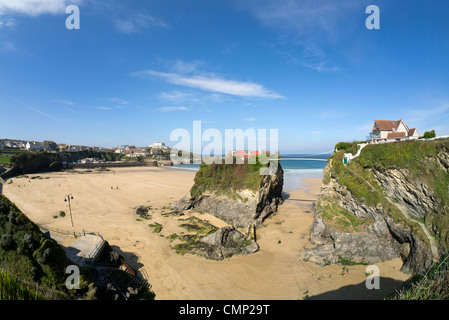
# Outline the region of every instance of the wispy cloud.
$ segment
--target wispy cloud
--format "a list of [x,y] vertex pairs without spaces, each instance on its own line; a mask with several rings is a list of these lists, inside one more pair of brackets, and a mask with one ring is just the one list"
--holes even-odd
[[32,111],[53,120],[59,121],[61,120],[41,110],[31,106],[19,100],[8,95],[6,95],[8,98],[12,100],[18,104],[23,106]]
[[360,7],[360,1],[350,0],[346,1],[324,0],[317,1],[311,0],[280,0],[275,2],[267,0],[249,0],[238,4],[242,8],[248,11],[266,27],[276,31],[279,37],[277,41],[270,44],[278,53],[282,55],[291,63],[295,63],[318,72],[340,72],[345,69],[339,66],[329,57],[327,52],[323,49],[337,42],[349,32],[347,17]]
[[345,12],[358,6],[361,1],[349,0],[345,1],[325,0],[316,1],[314,0],[279,0],[275,2],[267,0],[250,0],[241,5],[254,14],[255,17],[268,27],[273,28],[292,34],[305,36],[310,34],[310,32],[317,32],[328,37],[328,38],[337,36],[339,22],[346,17]]
[[321,135],[324,133],[320,131],[313,131],[311,132],[310,133],[310,134],[315,135]]
[[173,84],[192,88],[210,92],[233,95],[243,97],[278,99],[283,98],[282,96],[265,88],[259,84],[251,82],[244,82],[224,79],[212,73],[206,73],[191,75],[187,75],[172,73],[161,72],[152,70],[146,70],[133,73],[134,76],[146,77],[150,76],[160,78],[168,82]]
[[257,118],[253,117],[249,118],[245,118],[244,120],[248,122],[253,122],[257,120]]
[[157,110],[162,112],[177,111],[184,111],[191,110],[187,107],[181,106],[165,106],[167,107],[162,107],[157,109]]
[[129,103],[128,101],[118,98],[113,98],[109,99],[109,101],[120,105],[125,105]]
[[43,14],[65,14],[65,10],[67,6],[72,5],[77,5],[81,3],[81,0],[0,0],[0,15],[13,14],[18,14],[30,16],[37,16]]
[[96,106],[93,108],[103,111],[110,111],[111,109],[110,107],[104,106]]
[[196,92],[189,89],[185,91],[180,91],[176,90],[168,92],[163,92],[159,94],[157,98],[162,101],[167,102],[171,104],[190,104],[201,105],[215,103],[222,103],[233,99],[228,96],[223,94],[217,93],[210,93]]
[[442,104],[429,108],[425,107],[420,109],[410,110],[408,113],[409,117],[408,121],[412,122],[425,120],[430,119],[436,119],[449,116],[449,103],[442,103]]
[[10,42],[8,42],[0,44],[0,51],[9,52],[17,52],[18,50],[18,49],[14,44]]
[[423,108],[408,110],[407,117],[403,120],[411,127],[416,127],[421,135],[426,131],[434,129],[436,130],[437,135],[445,135],[449,134],[449,102],[441,102],[431,107],[425,106],[421,107]]
[[16,25],[16,20],[12,18],[8,17],[2,17],[0,14],[0,30],[4,28],[14,28]]
[[69,105],[74,105],[74,102],[67,100],[52,100],[55,102],[60,104]]
[[131,14],[124,18],[122,17],[113,19],[113,23],[116,29],[117,30],[122,33],[129,34],[140,32],[153,28],[166,29],[170,27],[167,23],[160,19],[151,15],[138,13],[139,14]]

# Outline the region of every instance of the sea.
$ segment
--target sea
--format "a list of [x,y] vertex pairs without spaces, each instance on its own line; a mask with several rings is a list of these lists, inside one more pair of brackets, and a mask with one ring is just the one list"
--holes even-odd
[[[283,154],[281,160],[281,165],[284,171],[284,182],[283,191],[287,192],[295,190],[303,186],[302,178],[315,177],[323,177],[323,170],[327,163],[327,160],[332,154],[320,154],[316,155],[308,154]],[[189,170],[197,171],[200,167],[200,163],[194,163],[190,164],[182,164],[173,166],[174,169]]]

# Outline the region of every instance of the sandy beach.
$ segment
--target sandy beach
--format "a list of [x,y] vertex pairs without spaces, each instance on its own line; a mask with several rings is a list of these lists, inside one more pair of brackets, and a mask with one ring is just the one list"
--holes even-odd
[[[73,223],[76,231],[86,230],[100,233],[108,242],[124,256],[128,263],[151,283],[157,299],[166,300],[213,299],[247,300],[260,299],[286,300],[309,299],[367,299],[380,298],[409,277],[400,271],[402,263],[400,259],[377,264],[380,270],[381,290],[369,290],[365,288],[366,265],[349,266],[335,265],[320,267],[310,262],[303,261],[301,254],[309,246],[308,235],[313,219],[311,205],[319,193],[321,178],[304,178],[298,189],[290,192],[276,214],[267,219],[257,231],[257,238],[260,249],[257,253],[245,256],[235,256],[222,261],[211,261],[191,254],[181,255],[169,247],[173,244],[166,238],[173,233],[179,234],[185,230],[179,227],[179,220],[193,214],[219,227],[227,223],[207,214],[187,212],[184,217],[165,216],[168,206],[188,193],[193,183],[195,172],[166,168],[143,167],[139,168],[119,168],[101,172],[97,170],[36,174],[14,179],[12,183],[4,185],[4,194],[12,201],[35,223],[66,230],[71,230],[69,211],[64,198],[69,193],[73,195],[72,206]],[[151,220],[140,219],[135,213],[136,206],[151,206]],[[156,222],[162,225],[161,233],[154,233],[148,225]],[[65,217],[56,217],[61,210],[67,213]]]

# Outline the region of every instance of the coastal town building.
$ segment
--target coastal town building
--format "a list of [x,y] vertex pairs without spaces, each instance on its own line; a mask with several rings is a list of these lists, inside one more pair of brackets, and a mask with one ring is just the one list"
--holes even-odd
[[168,149],[168,146],[163,142],[156,142],[152,145],[147,146],[150,148],[159,149]]
[[41,151],[43,148],[41,143],[32,141],[28,141],[25,146],[25,149],[29,151]]
[[126,157],[130,157],[133,158],[141,156],[144,157],[148,154],[144,148],[137,148],[135,149],[131,149],[125,150]]
[[416,128],[409,129],[407,125],[401,120],[375,120],[372,131],[367,138],[367,143],[384,143],[400,141],[407,140],[413,140],[419,138],[419,134]]
[[241,150],[239,151],[228,151],[228,153],[226,154],[236,157],[244,158],[248,158],[253,155],[258,155],[261,153],[258,151],[250,151],[246,150],[242,151]]

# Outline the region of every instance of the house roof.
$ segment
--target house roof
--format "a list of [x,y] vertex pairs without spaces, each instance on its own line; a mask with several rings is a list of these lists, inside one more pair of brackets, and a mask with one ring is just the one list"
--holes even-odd
[[406,137],[406,132],[390,132],[392,133],[388,133],[387,138],[401,138]]
[[416,128],[413,128],[409,130],[408,134],[409,136],[413,136],[416,130]]
[[375,120],[375,124],[376,123],[379,130],[384,131],[392,131],[393,129],[397,129],[399,125],[402,120],[397,120],[399,121],[393,120]]

